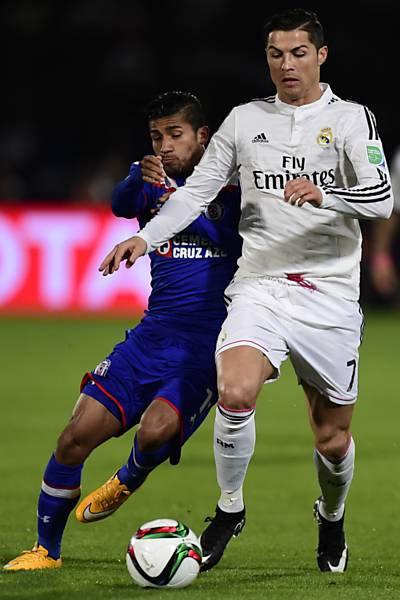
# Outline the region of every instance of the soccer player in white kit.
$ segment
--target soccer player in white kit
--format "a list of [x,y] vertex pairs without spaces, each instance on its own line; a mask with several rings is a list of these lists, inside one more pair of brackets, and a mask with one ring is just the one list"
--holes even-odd
[[243,239],[243,250],[234,279],[226,291],[228,315],[222,327],[216,350],[219,390],[214,433],[214,451],[220,494],[215,516],[202,535],[203,571],[213,567],[220,559],[229,540],[240,532],[246,519],[242,487],[255,444],[254,405],[264,383],[278,378],[281,363],[289,356],[308,400],[310,424],[315,438],[314,457],[321,493],[313,508],[319,528],[317,560],[320,571],[344,572],[349,557],[344,532],[344,506],[353,475],[355,449],[350,430],[353,407],[357,397],[358,352],[364,320],[358,303],[361,235],[358,219],[389,218],[393,204],[390,180],[374,116],[366,106],[338,98],[327,84],[320,83],[320,68],[328,56],[321,25],[314,12],[297,8],[274,15],[265,27],[266,59],[278,94],[234,107],[212,139],[207,150],[184,187],[175,192],[165,207],[138,235],[115,246],[99,267],[105,276],[117,270],[122,259],[131,267],[137,257],[160,246],[200,214],[234,173],[238,174],[242,190],[242,215],[239,229]]

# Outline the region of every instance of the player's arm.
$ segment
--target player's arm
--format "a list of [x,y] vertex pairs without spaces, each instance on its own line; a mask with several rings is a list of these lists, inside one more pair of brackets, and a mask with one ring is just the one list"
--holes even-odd
[[174,192],[167,203],[162,207],[158,215],[154,218],[142,229],[138,235],[146,244],[148,253],[157,248],[185,228],[200,215],[217,195],[220,190],[231,177],[236,167],[235,124],[235,115],[233,110],[211,139],[207,149],[200,162],[195,168],[193,173],[186,181],[185,185]]
[[148,207],[151,200],[154,185],[163,185],[165,174],[161,161],[161,157],[149,155],[143,158],[141,162],[134,162],[131,166],[129,174],[124,180],[117,184],[112,193],[112,210],[115,215],[119,217],[132,218],[136,217],[143,213]]
[[355,218],[372,219],[386,219],[390,217],[393,207],[393,195],[389,173],[381,141],[377,129],[374,115],[368,108],[360,105],[357,118],[353,118],[348,125],[344,137],[344,151],[352,166],[357,177],[358,185],[348,188],[343,188],[331,186],[321,186],[322,196],[321,208],[329,209]]
[[215,205],[211,204],[206,214],[202,215],[191,224],[190,231],[208,238],[216,247],[233,252],[241,250],[241,238],[239,234],[240,208],[240,189],[238,185],[232,185],[222,189],[215,200]]

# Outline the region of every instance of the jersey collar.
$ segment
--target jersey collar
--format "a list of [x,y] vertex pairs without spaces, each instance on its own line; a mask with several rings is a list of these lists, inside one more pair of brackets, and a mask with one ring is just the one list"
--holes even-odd
[[331,101],[333,97],[333,93],[329,85],[325,83],[320,83],[320,88],[323,92],[321,96],[317,101],[307,104],[300,106],[296,106],[288,104],[283,102],[279,99],[278,95],[275,96],[275,105],[279,111],[279,112],[287,114],[300,113],[305,113],[309,114],[320,111],[324,107]]

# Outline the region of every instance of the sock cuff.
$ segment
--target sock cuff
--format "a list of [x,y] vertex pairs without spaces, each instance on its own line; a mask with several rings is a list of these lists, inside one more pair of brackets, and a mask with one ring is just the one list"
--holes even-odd
[[219,414],[231,424],[229,425],[239,425],[243,424],[255,415],[255,408],[254,406],[247,409],[233,409],[227,408],[220,403],[218,403],[216,408],[217,412],[217,416]]
[[81,475],[83,464],[72,466],[59,463],[53,454],[50,459],[45,470],[42,483],[42,490],[49,495],[74,498],[79,495],[80,491]]
[[345,471],[350,468],[352,468],[354,464],[355,450],[355,444],[351,435],[349,445],[345,453],[342,458],[337,461],[333,461],[326,456],[321,453],[316,447],[314,450],[314,457],[316,461],[321,461],[328,470],[333,473],[340,473]]
[[152,452],[140,452],[138,444],[138,437],[136,433],[134,440],[131,456],[129,457],[128,466],[133,463],[134,466],[138,469],[142,469],[146,471],[150,471],[163,462],[170,456],[171,452],[172,442],[170,441],[166,442],[161,446]]
[[42,492],[50,496],[59,498],[72,499],[78,498],[80,496],[81,490],[80,486],[73,488],[63,488],[48,484],[45,480],[42,480],[41,487]]

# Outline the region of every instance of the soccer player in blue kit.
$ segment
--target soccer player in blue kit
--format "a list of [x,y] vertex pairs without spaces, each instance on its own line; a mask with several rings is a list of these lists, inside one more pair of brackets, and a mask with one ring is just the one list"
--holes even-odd
[[[76,509],[76,518],[83,523],[95,522],[114,513],[145,480],[152,470],[167,459],[173,464],[178,464],[181,447],[200,425],[217,399],[216,375],[214,354],[217,337],[226,314],[224,291],[233,276],[241,249],[241,239],[238,233],[240,206],[238,185],[226,185],[205,212],[181,233],[150,254],[152,289],[145,315],[137,327],[126,332],[126,340],[116,345],[111,354],[83,377],[80,395],[69,423],[61,434],[44,473],[38,504],[38,537],[34,548],[10,561],[4,568],[10,572],[61,567],[61,541],[68,517],[80,498],[82,464],[95,447],[139,424],[128,461],[106,483],[86,497]],[[132,164],[129,174],[113,191],[112,206],[115,215],[127,218],[137,217],[141,228],[153,217],[174,188],[182,186],[202,156],[209,135],[200,101],[190,93],[173,91],[159,95],[146,108],[154,154]]]

